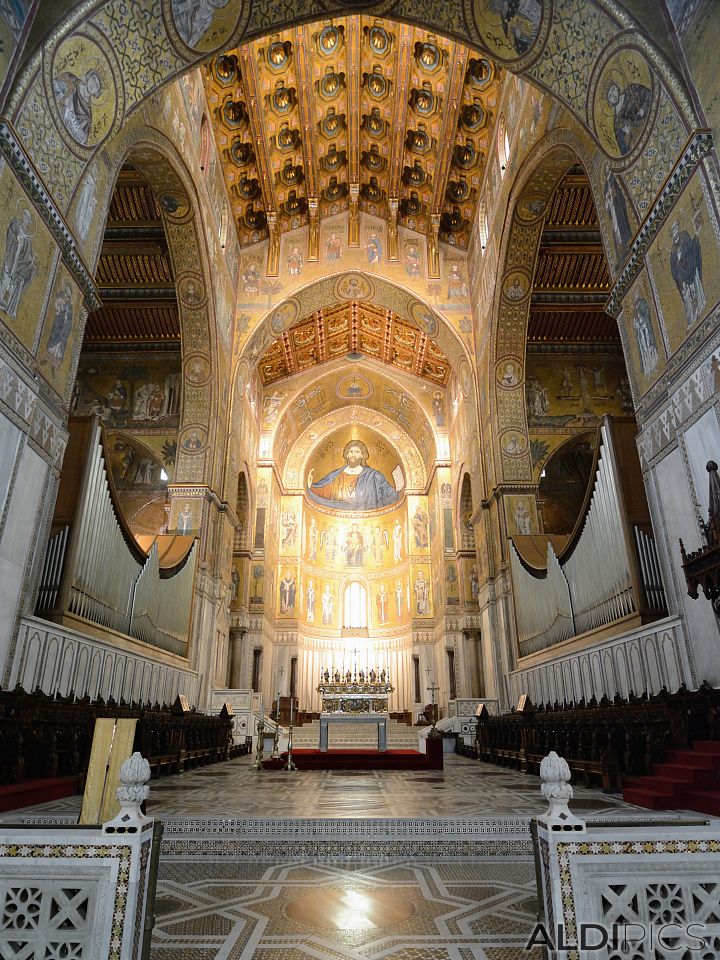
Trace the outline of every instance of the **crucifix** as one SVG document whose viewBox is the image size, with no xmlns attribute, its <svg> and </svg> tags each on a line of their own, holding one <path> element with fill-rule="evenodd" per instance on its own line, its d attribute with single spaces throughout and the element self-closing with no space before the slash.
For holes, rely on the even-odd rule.
<svg viewBox="0 0 720 960">
<path fill-rule="evenodd" d="M 282 681 L 284 673 L 284 666 L 281 665 L 278 670 L 279 679 L 278 684 L 279 688 L 277 694 L 275 717 L 275 726 L 273 748 L 271 759 L 277 759 L 279 755 L 280 717 L 280 702 L 282 685 Z"/>
<path fill-rule="evenodd" d="M 436 737 L 440 735 L 436 727 L 436 716 L 435 695 L 440 688 L 431 676 L 431 671 L 429 665 L 426 669 L 428 680 L 428 685 L 427 689 L 431 694 L 432 723 L 430 732 L 428 733 L 428 737 Z"/>
</svg>

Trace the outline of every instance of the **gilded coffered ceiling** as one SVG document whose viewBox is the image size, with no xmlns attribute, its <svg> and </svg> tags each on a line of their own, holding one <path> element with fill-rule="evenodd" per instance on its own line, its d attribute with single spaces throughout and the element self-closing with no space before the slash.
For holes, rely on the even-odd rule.
<svg viewBox="0 0 720 960">
<path fill-rule="evenodd" d="M 237 48 L 215 58 L 204 68 L 207 98 L 213 114 L 215 140 L 222 162 L 240 244 L 250 244 L 268 236 L 269 229 L 283 232 L 345 210 L 363 211 L 420 232 L 439 231 L 439 239 L 466 248 L 486 160 L 493 141 L 501 72 L 494 64 L 461 45 L 412 27 L 366 17 L 354 16 L 289 30 Z"/>
<path fill-rule="evenodd" d="M 393 312 L 364 302 L 348 301 L 317 311 L 289 329 L 273 342 L 259 361 L 258 368 L 263 385 L 267 385 L 346 355 L 363 356 L 374 359 L 421 378 L 440 387 L 447 386 L 451 368 L 447 358 L 434 341 L 416 327 L 403 320 Z"/>
</svg>

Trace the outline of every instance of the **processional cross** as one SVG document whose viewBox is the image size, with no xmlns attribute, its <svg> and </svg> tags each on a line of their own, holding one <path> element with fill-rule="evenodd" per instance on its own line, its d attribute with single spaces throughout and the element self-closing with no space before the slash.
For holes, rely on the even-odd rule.
<svg viewBox="0 0 720 960">
<path fill-rule="evenodd" d="M 429 666 L 426 669 L 429 684 L 427 690 L 431 693 L 432 713 L 432 722 L 431 729 L 428 735 L 430 737 L 436 737 L 440 735 L 436 728 L 436 720 L 435 697 L 440 688 L 431 677 L 431 671 Z"/>
</svg>

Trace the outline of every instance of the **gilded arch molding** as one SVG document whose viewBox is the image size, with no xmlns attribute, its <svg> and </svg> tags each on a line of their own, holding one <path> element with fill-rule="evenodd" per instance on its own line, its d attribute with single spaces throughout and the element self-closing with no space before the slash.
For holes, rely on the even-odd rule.
<svg viewBox="0 0 720 960">
<path fill-rule="evenodd" d="M 199 226 L 199 204 L 192 178 L 175 146 L 158 130 L 144 125 L 133 125 L 112 142 L 114 158 L 108 181 L 114 185 L 123 163 L 130 160 L 145 178 L 159 199 L 175 280 L 181 332 L 183 383 L 182 415 L 179 430 L 175 483 L 211 484 L 214 478 L 213 449 L 218 441 L 218 351 L 215 307 L 204 235 Z M 100 235 L 96 240 L 95 261 L 99 256 L 102 240 Z M 107 207 L 112 197 L 112 188 L 107 195 Z"/>
<path fill-rule="evenodd" d="M 329 304 L 352 300 L 372 302 L 376 306 L 391 310 L 420 329 L 442 349 L 454 369 L 458 369 L 462 361 L 468 359 L 467 350 L 448 322 L 439 311 L 407 289 L 389 280 L 357 270 L 348 270 L 309 283 L 273 306 L 259 322 L 243 348 L 243 359 L 254 367 L 272 340 L 304 318 Z"/>
<path fill-rule="evenodd" d="M 525 395 L 525 367 L 527 332 L 533 280 L 547 205 L 566 171 L 579 160 L 590 171 L 593 162 L 578 138 L 559 128 L 547 135 L 528 156 L 511 192 L 508 205 L 509 214 L 498 257 L 498 278 L 493 301 L 491 347 L 488 367 L 495 412 L 494 450 L 498 482 L 533 483 Z"/>
</svg>

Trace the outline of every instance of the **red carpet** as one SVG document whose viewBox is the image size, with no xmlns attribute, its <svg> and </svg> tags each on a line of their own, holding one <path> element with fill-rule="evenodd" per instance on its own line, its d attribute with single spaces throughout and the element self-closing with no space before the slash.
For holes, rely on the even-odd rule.
<svg viewBox="0 0 720 960">
<path fill-rule="evenodd" d="M 83 777 L 77 776 L 49 779 L 22 780 L 20 783 L 0 786 L 0 811 L 6 811 L 42 803 L 80 793 L 83 789 Z"/>
<path fill-rule="evenodd" d="M 427 742 L 427 755 L 411 750 L 388 750 L 382 753 L 372 749 L 332 750 L 323 753 L 316 749 L 299 749 L 293 751 L 293 759 L 299 770 L 323 770 L 328 769 L 351 770 L 369 770 L 382 769 L 405 770 L 443 770 L 442 739 Z M 272 761 L 266 760 L 262 763 L 265 769 L 280 769 L 287 759 L 287 753 L 283 753 L 279 760 Z"/>
<path fill-rule="evenodd" d="M 672 751 L 663 763 L 653 765 L 652 777 L 626 778 L 623 791 L 623 800 L 655 810 L 672 809 L 685 809 L 720 817 L 720 742 L 710 741 L 696 741 L 692 750 Z"/>
</svg>

